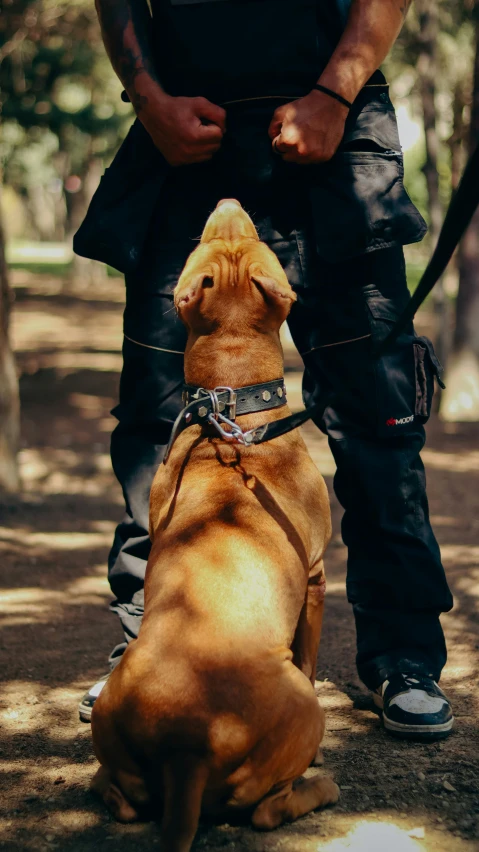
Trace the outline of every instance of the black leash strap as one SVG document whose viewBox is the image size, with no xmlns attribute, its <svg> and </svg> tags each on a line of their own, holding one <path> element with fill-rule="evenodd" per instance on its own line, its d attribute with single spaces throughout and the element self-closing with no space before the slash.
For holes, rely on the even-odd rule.
<svg viewBox="0 0 479 852">
<path fill-rule="evenodd" d="M 270 422 L 259 427 L 251 431 L 250 435 L 250 439 L 245 442 L 247 446 L 253 444 L 259 444 L 281 436 L 297 428 L 317 416 L 322 416 L 325 410 L 338 395 L 344 390 L 337 392 L 326 392 L 321 394 L 317 402 L 301 411 L 282 419 Z"/>
<path fill-rule="evenodd" d="M 380 358 L 392 345 L 408 323 L 413 319 L 417 311 L 444 272 L 453 254 L 466 230 L 479 203 L 479 145 L 470 158 L 456 191 L 453 196 L 440 232 L 435 250 L 412 297 L 388 335 L 373 352 L 373 357 Z"/>
</svg>

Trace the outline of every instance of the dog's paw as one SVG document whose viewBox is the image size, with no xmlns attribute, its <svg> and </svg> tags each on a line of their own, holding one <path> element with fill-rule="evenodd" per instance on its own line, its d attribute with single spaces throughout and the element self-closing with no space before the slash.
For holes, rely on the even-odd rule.
<svg viewBox="0 0 479 852">
<path fill-rule="evenodd" d="M 318 791 L 320 794 L 320 800 L 319 807 L 324 807 L 328 805 L 337 803 L 340 797 L 340 789 L 336 783 L 330 777 L 321 777 L 315 780 Z"/>
</svg>

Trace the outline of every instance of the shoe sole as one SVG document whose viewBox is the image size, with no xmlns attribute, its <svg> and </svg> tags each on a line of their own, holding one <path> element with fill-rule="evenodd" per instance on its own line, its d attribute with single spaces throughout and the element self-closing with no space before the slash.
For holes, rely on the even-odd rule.
<svg viewBox="0 0 479 852">
<path fill-rule="evenodd" d="M 451 733 L 454 723 L 454 717 L 444 723 L 435 725 L 413 725 L 400 723 L 388 718 L 384 712 L 383 707 L 383 699 L 378 693 L 372 693 L 373 701 L 376 706 L 382 711 L 382 716 L 384 728 L 390 733 L 400 738 L 423 739 L 428 741 L 445 738 Z"/>
<path fill-rule="evenodd" d="M 390 719 L 383 713 L 383 723 L 385 730 L 397 738 L 426 741 L 428 742 L 441 739 L 448 737 L 452 730 L 454 722 L 454 717 L 444 723 L 436 725 L 411 725 L 399 723 Z"/>
<path fill-rule="evenodd" d="M 91 723 L 92 709 L 93 708 L 86 708 L 82 705 L 80 704 L 78 710 L 79 708 L 79 713 L 80 721 L 87 723 Z"/>
</svg>

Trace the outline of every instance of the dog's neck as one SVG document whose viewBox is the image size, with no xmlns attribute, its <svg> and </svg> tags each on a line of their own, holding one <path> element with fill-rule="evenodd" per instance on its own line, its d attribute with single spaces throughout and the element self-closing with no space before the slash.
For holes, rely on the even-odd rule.
<svg viewBox="0 0 479 852">
<path fill-rule="evenodd" d="M 240 340 L 232 336 L 211 334 L 207 336 L 196 336 L 190 333 L 185 354 L 185 380 L 187 384 L 213 389 L 218 386 L 239 387 L 271 381 L 283 377 L 283 353 L 278 332 L 271 332 L 267 334 L 259 334 L 249 340 Z"/>
</svg>

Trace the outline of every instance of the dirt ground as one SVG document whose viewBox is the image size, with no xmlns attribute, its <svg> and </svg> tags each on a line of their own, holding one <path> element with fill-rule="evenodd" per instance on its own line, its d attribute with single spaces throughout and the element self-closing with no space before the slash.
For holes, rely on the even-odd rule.
<svg viewBox="0 0 479 852">
<path fill-rule="evenodd" d="M 115 823 L 87 789 L 95 768 L 89 726 L 78 722 L 77 704 L 84 691 L 106 670 L 106 657 L 121 635 L 116 617 L 108 613 L 109 593 L 105 565 L 113 530 L 122 513 L 121 494 L 110 469 L 108 447 L 113 418 L 108 414 L 116 399 L 120 369 L 122 281 L 110 279 L 96 294 L 62 294 L 59 280 L 17 271 L 14 278 L 17 299 L 14 320 L 14 340 L 21 375 L 23 495 L 1 507 L 0 532 L 1 563 L 0 632 L 1 671 L 0 732 L 1 787 L 0 808 L 0 848 L 7 850 L 79 852 L 100 848 L 129 852 L 145 850 L 159 843 L 156 824 L 124 826 Z M 341 512 L 331 489 L 334 466 L 324 437 L 311 426 L 304 428 L 309 447 L 331 491 L 335 535 L 326 558 L 329 582 L 324 633 L 319 662 L 320 696 L 327 713 L 324 772 L 331 773 L 343 790 L 339 805 L 266 835 L 238 826 L 201 827 L 195 848 L 214 850 L 281 850 L 285 852 L 414 852 L 464 852 L 479 848 L 479 761 L 478 702 L 479 636 L 477 617 L 479 598 L 479 432 L 476 426 L 445 426 L 433 417 L 424 458 L 427 465 L 431 511 L 455 599 L 455 610 L 444 618 L 450 653 L 442 684 L 453 701 L 457 720 L 455 732 L 445 743 L 426 746 L 399 742 L 386 735 L 356 674 L 353 621 L 344 590 L 346 554 L 339 535 Z M 299 407 L 300 367 L 296 355 L 287 347 L 287 387 Z"/>
</svg>

